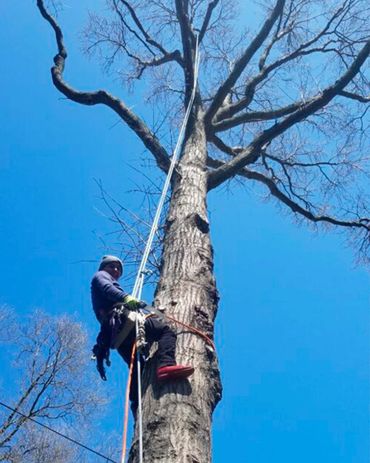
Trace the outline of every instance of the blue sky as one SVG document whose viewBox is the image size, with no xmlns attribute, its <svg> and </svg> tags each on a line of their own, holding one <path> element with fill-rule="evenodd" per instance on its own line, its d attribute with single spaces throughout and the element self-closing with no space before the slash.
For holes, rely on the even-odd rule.
<svg viewBox="0 0 370 463">
<path fill-rule="evenodd" d="M 334 232 L 317 234 L 295 225 L 282 209 L 261 201 L 257 189 L 236 187 L 231 193 L 221 189 L 211 193 L 209 203 L 217 282 L 221 297 L 216 329 L 216 343 L 220 358 L 224 396 L 214 415 L 213 449 L 214 463 L 229 461 L 261 463 L 312 463 L 362 463 L 369 460 L 369 280 L 364 268 L 355 268 L 353 253 Z M 37 13 L 34 3 L 1 2 L 0 57 L 3 68 L 0 90 L 2 106 L 0 132 L 0 255 L 3 263 L 0 282 L 0 303 L 8 304 L 21 313 L 40 307 L 52 313 L 76 313 L 93 337 L 97 328 L 90 306 L 89 281 L 99 258 L 105 252 L 96 236 L 112 230 L 112 226 L 97 210 L 101 205 L 94 178 L 101 179 L 105 187 L 128 207 L 137 201 L 126 193 L 141 177 L 129 166 L 139 167 L 142 147 L 128 129 L 117 123 L 116 115 L 101 107 L 90 108 L 76 105 L 63 99 L 52 86 L 49 71 L 55 49 L 52 33 Z M 62 20 L 74 32 L 65 35 L 70 54 L 66 76 L 72 83 L 85 89 L 108 88 L 126 98 L 123 89 L 98 72 L 97 66 L 81 57 L 77 40 L 78 13 L 69 5 Z M 121 404 L 126 371 L 116 356 L 108 385 L 115 394 L 113 404 Z M 121 408 L 112 405 L 102 427 L 121 431 Z M 139 104 L 134 94 L 127 97 L 128 104 Z"/>
</svg>

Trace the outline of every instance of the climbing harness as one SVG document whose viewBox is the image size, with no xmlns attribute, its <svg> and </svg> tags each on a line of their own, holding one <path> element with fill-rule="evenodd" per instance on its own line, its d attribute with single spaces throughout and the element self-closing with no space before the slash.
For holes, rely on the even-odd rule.
<svg viewBox="0 0 370 463">
<path fill-rule="evenodd" d="M 132 294 L 133 297 L 140 300 L 146 272 L 146 266 L 147 262 L 154 238 L 158 228 L 159 221 L 174 169 L 178 159 L 183 141 L 187 125 L 195 98 L 199 68 L 199 58 L 198 39 L 197 37 L 195 50 L 194 71 L 194 81 L 191 96 L 188 104 L 175 148 L 157 208 L 156 212 L 146 245 L 137 274 Z M 138 343 L 135 347 L 136 351 L 137 375 L 138 399 L 137 419 L 138 423 L 139 451 L 139 462 L 143 463 L 143 441 L 142 418 L 141 372 L 140 351 L 142 346 Z M 125 459 L 127 426 L 127 421 L 125 416 L 124 432 L 123 430 L 125 444 L 122 449 L 121 463 L 124 463 Z M 135 323 L 136 331 L 136 339 L 140 339 L 140 328 L 138 319 L 137 318 Z M 129 381 L 131 382 L 132 373 L 129 373 Z M 126 397 L 128 397 L 128 393 L 126 390 Z"/>
</svg>

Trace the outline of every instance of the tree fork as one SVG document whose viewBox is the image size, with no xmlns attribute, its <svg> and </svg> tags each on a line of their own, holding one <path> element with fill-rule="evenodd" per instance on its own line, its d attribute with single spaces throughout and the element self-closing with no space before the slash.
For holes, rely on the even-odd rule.
<svg viewBox="0 0 370 463">
<path fill-rule="evenodd" d="M 164 309 L 172 316 L 203 331 L 213 339 L 214 323 L 218 301 L 218 295 L 213 270 L 213 252 L 210 240 L 206 200 L 207 185 L 206 160 L 207 156 L 205 132 L 201 114 L 197 116 L 197 120 L 188 136 L 173 187 L 167 223 L 167 231 L 164 244 L 161 273 L 155 296 L 156 305 Z M 156 363 L 154 358 L 149 361 L 144 371 L 143 388 L 143 433 L 144 461 L 154 463 L 190 463 L 211 461 L 211 427 L 212 413 L 221 397 L 221 385 L 216 354 L 206 343 L 203 338 L 176 327 L 178 335 L 176 356 L 178 363 L 189 364 L 195 366 L 195 374 L 186 381 L 158 384 L 155 378 Z M 129 461 L 133 463 L 138 462 L 137 428 L 136 430 Z"/>
</svg>

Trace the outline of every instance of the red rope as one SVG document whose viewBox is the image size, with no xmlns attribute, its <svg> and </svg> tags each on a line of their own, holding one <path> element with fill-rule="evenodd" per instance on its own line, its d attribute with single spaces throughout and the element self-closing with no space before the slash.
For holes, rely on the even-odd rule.
<svg viewBox="0 0 370 463">
<path fill-rule="evenodd" d="M 213 349 L 214 350 L 216 350 L 213 342 L 205 333 L 198 329 L 192 326 L 178 320 L 164 313 L 164 317 L 167 318 L 177 324 L 182 326 L 186 328 L 190 331 L 195 333 L 202 337 Z"/>
<path fill-rule="evenodd" d="M 122 446 L 121 463 L 124 463 L 126 458 L 127 438 L 128 425 L 129 405 L 129 397 L 131 385 L 133 368 L 136 349 L 136 343 L 134 343 L 132 349 L 129 369 L 129 373 L 126 386 L 125 402 L 124 415 L 124 422 L 123 431 Z"/>
</svg>

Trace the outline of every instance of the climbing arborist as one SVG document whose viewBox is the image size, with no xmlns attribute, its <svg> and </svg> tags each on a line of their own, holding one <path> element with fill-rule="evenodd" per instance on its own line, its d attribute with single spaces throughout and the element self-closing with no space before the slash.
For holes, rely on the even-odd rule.
<svg viewBox="0 0 370 463">
<path fill-rule="evenodd" d="M 91 293 L 93 309 L 101 327 L 93 351 L 97 360 L 97 368 L 102 379 L 106 381 L 104 362 L 109 366 L 109 349 L 115 347 L 128 365 L 129 364 L 133 344 L 135 340 L 135 317 L 140 316 L 139 309 L 143 306 L 143 302 L 136 299 L 123 290 L 118 281 L 123 272 L 123 263 L 117 256 L 107 255 L 101 259 L 98 271 L 94 274 L 91 284 Z M 172 329 L 155 316 L 149 316 L 144 322 L 146 342 L 150 343 L 158 341 L 158 357 L 157 380 L 183 379 L 191 375 L 195 369 L 191 366 L 177 365 L 175 359 L 176 335 Z M 124 338 L 117 346 L 117 339 L 120 339 L 120 334 L 117 330 L 117 324 L 119 329 L 127 332 Z M 132 390 L 131 399 L 135 401 L 135 394 Z"/>
</svg>

